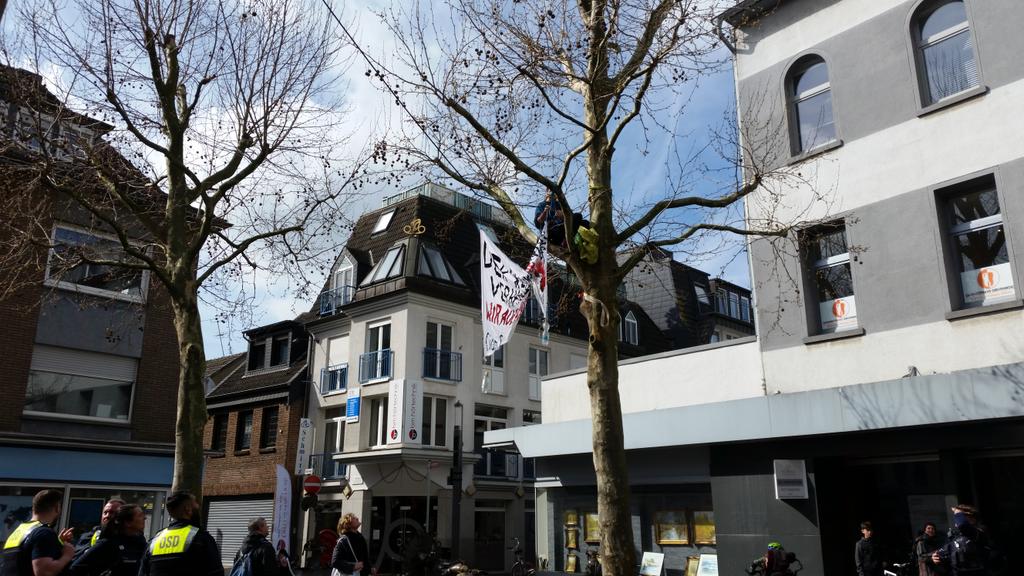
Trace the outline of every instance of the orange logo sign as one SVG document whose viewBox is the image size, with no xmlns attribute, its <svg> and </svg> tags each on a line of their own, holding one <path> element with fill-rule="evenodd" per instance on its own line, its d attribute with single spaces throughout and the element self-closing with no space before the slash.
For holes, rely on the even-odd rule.
<svg viewBox="0 0 1024 576">
<path fill-rule="evenodd" d="M 847 313 L 847 304 L 842 300 L 835 300 L 832 306 L 832 313 L 836 319 L 841 319 L 845 317 Z"/>
<path fill-rule="evenodd" d="M 984 289 L 990 289 L 995 286 L 998 279 L 998 274 L 994 271 L 988 268 L 983 268 L 978 273 L 977 278 L 977 282 L 980 287 Z"/>
</svg>

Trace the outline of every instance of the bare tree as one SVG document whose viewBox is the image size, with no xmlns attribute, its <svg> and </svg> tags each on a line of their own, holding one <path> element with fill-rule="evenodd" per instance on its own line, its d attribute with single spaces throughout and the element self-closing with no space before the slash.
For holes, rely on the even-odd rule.
<svg viewBox="0 0 1024 576">
<path fill-rule="evenodd" d="M 406 114 L 406 137 L 394 136 L 377 144 L 377 158 L 440 176 L 499 204 L 526 240 L 536 241 L 532 211 L 525 217 L 521 209 L 551 195 L 550 206 L 565 207 L 567 242 L 552 248 L 581 281 L 585 300 L 580 307 L 589 323 L 588 385 L 593 426 L 593 462 L 596 474 L 603 568 L 609 575 L 633 574 L 636 565 L 617 373 L 618 323 L 616 289 L 630 270 L 656 248 L 669 246 L 706 252 L 723 236 L 787 238 L 801 211 L 782 205 L 782 181 L 809 180 L 807 174 L 782 169 L 784 125 L 758 116 L 759 134 L 724 133 L 720 150 L 733 162 L 722 187 L 706 182 L 715 172 L 694 163 L 699 154 L 683 153 L 672 111 L 687 101 L 694 79 L 725 65 L 715 34 L 718 3 L 705 0 L 453 0 L 423 8 L 399 1 L 381 15 L 398 48 L 394 53 L 379 57 L 366 48 L 360 49 L 369 75 Z M 613 176 L 621 171 L 642 172 L 640 166 L 622 166 L 623 161 L 644 162 L 658 132 L 668 136 L 678 161 L 651 199 L 631 207 L 613 188 Z M 589 254 L 572 237 L 584 216 L 596 236 L 596 251 Z M 641 149 L 629 157 L 618 151 L 623 146 Z M 355 42 L 345 25 L 341 30 Z"/>
<path fill-rule="evenodd" d="M 300 293 L 320 286 L 317 265 L 333 255 L 335 233 L 348 222 L 343 211 L 363 173 L 358 159 L 342 158 L 345 141 L 339 138 L 342 88 L 338 81 L 344 45 L 329 26 L 320 3 L 281 0 L 179 2 L 175 0 L 78 0 L 70 10 L 56 0 L 41 0 L 18 8 L 21 36 L 4 47 L 9 61 L 63 71 L 57 81 L 61 99 L 42 87 L 37 76 L 6 68 L 7 101 L 14 101 L 24 122 L 7 143 L 0 175 L 26 193 L 9 193 L 0 209 L 6 215 L 0 259 L 5 270 L 22 263 L 49 258 L 50 273 L 118 286 L 117 277 L 144 274 L 169 298 L 180 357 L 173 487 L 202 494 L 203 430 L 207 420 L 204 390 L 205 356 L 199 306 L 201 293 L 230 297 L 252 273 L 283 274 Z M 74 212 L 80 221 L 112 238 L 111 242 L 74 246 L 53 236 L 47 219 Z M 37 275 L 14 275 L 5 282 L 8 294 L 21 282 L 38 282 Z"/>
</svg>

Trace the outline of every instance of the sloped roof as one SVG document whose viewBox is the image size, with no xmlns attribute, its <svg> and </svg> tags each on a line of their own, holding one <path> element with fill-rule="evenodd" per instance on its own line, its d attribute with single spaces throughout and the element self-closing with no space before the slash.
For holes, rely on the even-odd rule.
<svg viewBox="0 0 1024 576">
<path fill-rule="evenodd" d="M 245 352 L 240 353 L 207 360 L 206 365 L 206 377 L 214 380 L 215 384 L 219 384 L 234 369 L 240 366 L 246 356 Z"/>
<path fill-rule="evenodd" d="M 207 395 L 208 402 L 237 395 L 244 395 L 256 393 L 263 393 L 278 388 L 284 391 L 296 377 L 300 377 L 305 371 L 307 364 L 306 359 L 304 358 L 295 362 L 286 369 L 260 372 L 248 375 L 244 367 L 234 371 L 228 376 Z"/>
</svg>

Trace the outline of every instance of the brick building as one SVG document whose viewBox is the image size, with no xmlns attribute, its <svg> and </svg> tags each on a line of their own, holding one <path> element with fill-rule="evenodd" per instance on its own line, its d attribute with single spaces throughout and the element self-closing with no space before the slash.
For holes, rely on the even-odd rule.
<svg viewBox="0 0 1024 576">
<path fill-rule="evenodd" d="M 273 525 L 277 470 L 277 465 L 285 466 L 292 484 L 292 501 L 297 502 L 295 467 L 298 431 L 303 409 L 306 381 L 307 337 L 300 318 L 251 329 L 244 334 L 250 346 L 248 352 L 210 360 L 207 369 L 209 391 L 207 397 L 209 417 L 204 440 L 208 455 L 204 476 L 204 487 L 207 527 L 218 542 L 224 563 L 229 565 L 245 537 L 248 520 L 262 515 Z"/>
<path fill-rule="evenodd" d="M 73 170 L 83 146 L 99 147 L 109 126 L 67 110 L 44 86 L 40 77 L 26 71 L 0 66 L 0 162 L 5 194 L 17 189 L 23 204 L 5 202 L 1 219 L 38 218 L 55 246 L 25 253 L 24 263 L 9 260 L 0 274 L 25 280 L 0 301 L 0 342 L 4 351 L 4 370 L 0 372 L 0 487 L 0 540 L 29 517 L 32 495 L 42 488 L 62 489 L 65 500 L 59 526 L 84 530 L 98 523 L 103 502 L 114 495 L 142 505 L 147 514 L 148 535 L 162 524 L 162 503 L 172 479 L 175 411 L 167 399 L 176 396 L 178 355 L 169 301 L 161 286 L 146 272 L 92 265 L 66 255 L 94 249 L 113 257 L 122 253 L 120 241 L 70 203 L 23 188 L 23 173 L 49 146 L 63 145 L 48 152 Z M 8 250 L 18 242 L 10 237 L 15 227 L 3 227 L 0 242 Z M 112 161 L 125 161 L 115 154 Z"/>
</svg>

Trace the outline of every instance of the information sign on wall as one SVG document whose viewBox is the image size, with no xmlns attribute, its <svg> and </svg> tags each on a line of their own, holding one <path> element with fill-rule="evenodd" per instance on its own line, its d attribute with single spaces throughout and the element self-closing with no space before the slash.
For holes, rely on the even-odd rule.
<svg viewBox="0 0 1024 576">
<path fill-rule="evenodd" d="M 782 500 L 787 499 L 809 499 L 805 460 L 774 460 L 776 499 Z"/>
<path fill-rule="evenodd" d="M 313 440 L 313 426 L 310 418 L 301 418 L 297 442 L 296 458 L 293 472 L 297 475 L 302 475 L 307 467 L 308 462 Z"/>
<path fill-rule="evenodd" d="M 359 421 L 361 402 L 361 388 L 349 388 L 347 392 L 346 401 L 346 423 L 355 423 Z"/>
</svg>

